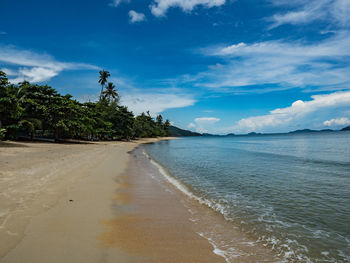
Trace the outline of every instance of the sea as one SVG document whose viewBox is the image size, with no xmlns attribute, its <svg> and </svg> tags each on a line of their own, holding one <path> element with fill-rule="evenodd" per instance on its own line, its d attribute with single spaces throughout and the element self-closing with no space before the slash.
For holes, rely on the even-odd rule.
<svg viewBox="0 0 350 263">
<path fill-rule="evenodd" d="M 231 235 L 229 230 L 219 233 L 220 226 L 211 227 L 198 233 L 207 238 L 215 248 L 217 253 L 225 257 L 227 262 L 239 262 L 238 258 L 246 253 L 238 244 L 236 233 L 244 237 L 242 242 L 252 247 L 258 246 L 272 252 L 276 258 L 276 262 L 350 262 L 350 132 L 322 132 L 315 133 L 248 136 L 192 137 L 157 142 L 143 146 L 144 154 L 148 156 L 154 164 L 162 168 L 169 182 L 185 195 L 201 205 L 209 208 L 222 218 L 226 226 L 235 230 Z"/>
</svg>

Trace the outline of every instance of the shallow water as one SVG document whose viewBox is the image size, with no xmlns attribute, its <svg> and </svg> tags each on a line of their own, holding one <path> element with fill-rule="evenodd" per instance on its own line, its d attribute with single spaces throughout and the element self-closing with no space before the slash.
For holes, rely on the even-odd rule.
<svg viewBox="0 0 350 263">
<path fill-rule="evenodd" d="M 177 182 L 184 185 L 192 197 L 209 206 L 224 216 L 227 222 L 250 238 L 252 242 L 268 247 L 280 258 L 287 262 L 350 262 L 350 132 L 333 133 L 240 137 L 197 137 L 178 140 L 163 141 L 145 146 L 148 153 L 161 164 L 166 167 Z M 227 235 L 223 241 L 214 232 L 206 233 L 214 244 L 220 244 L 229 259 L 235 248 L 229 245 Z"/>
</svg>

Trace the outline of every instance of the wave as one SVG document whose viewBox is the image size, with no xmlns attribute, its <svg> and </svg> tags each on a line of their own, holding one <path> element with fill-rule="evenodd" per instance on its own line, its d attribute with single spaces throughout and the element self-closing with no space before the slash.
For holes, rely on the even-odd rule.
<svg viewBox="0 0 350 263">
<path fill-rule="evenodd" d="M 299 244 L 297 240 L 288 235 L 275 236 L 274 232 L 284 233 L 288 229 L 302 229 L 306 230 L 305 226 L 295 223 L 291 224 L 277 218 L 273 210 L 269 209 L 271 207 L 265 207 L 264 211 L 259 211 L 260 215 L 256 220 L 254 228 L 246 228 L 247 224 L 251 224 L 252 222 L 248 222 L 243 218 L 236 218 L 232 212 L 233 208 L 228 200 L 235 201 L 228 198 L 224 203 L 223 200 L 212 200 L 199 195 L 188 186 L 173 176 L 166 168 L 151 157 L 146 150 L 141 151 L 157 169 L 162 176 L 172 185 L 188 197 L 208 207 L 221 214 L 228 221 L 238 224 L 243 231 L 248 234 L 257 238 L 253 243 L 258 243 L 274 251 L 278 257 L 282 259 L 282 262 L 293 262 L 296 260 L 303 262 L 313 262 L 308 256 L 308 249 L 304 244 Z M 220 241 L 218 241 L 213 238 L 213 234 L 205 234 L 202 232 L 199 234 L 207 239 L 214 249 L 213 252 L 225 258 L 226 262 L 231 262 L 238 255 L 230 255 L 230 252 L 222 249 L 219 245 Z M 336 262 L 336 260 L 330 256 L 328 251 L 324 251 L 321 257 L 325 259 L 327 257 L 327 262 Z M 312 229 L 308 229 L 307 232 L 313 236 Z M 327 237 L 322 235 L 322 239 Z M 321 233 L 325 235 L 330 233 Z"/>
<path fill-rule="evenodd" d="M 160 164 L 156 161 L 145 151 L 143 151 L 143 154 L 149 159 L 152 164 L 158 168 L 158 170 L 163 177 L 171 184 L 187 196 L 199 202 L 200 204 L 205 205 L 218 212 L 225 216 L 225 219 L 229 220 L 231 219 L 227 218 L 228 214 L 225 210 L 225 206 L 222 205 L 205 198 L 199 196 L 194 193 L 184 184 L 171 175 L 167 170 L 167 169 Z"/>
<path fill-rule="evenodd" d="M 296 162 L 311 163 L 319 165 L 319 164 L 324 165 L 345 166 L 343 167 L 349 168 L 350 162 L 344 161 L 327 160 L 317 159 L 313 159 L 306 157 L 291 155 L 290 154 L 274 153 L 268 152 L 255 150 L 251 150 L 238 148 L 231 147 L 228 149 L 252 154 L 261 156 L 266 157 L 282 158 L 287 160 L 288 159 Z"/>
</svg>

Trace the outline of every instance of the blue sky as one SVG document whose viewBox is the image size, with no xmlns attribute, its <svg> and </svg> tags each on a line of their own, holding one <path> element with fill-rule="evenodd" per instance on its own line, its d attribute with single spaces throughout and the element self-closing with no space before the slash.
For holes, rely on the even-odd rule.
<svg viewBox="0 0 350 263">
<path fill-rule="evenodd" d="M 25 80 L 52 85 L 64 94 L 69 93 L 81 101 L 97 99 L 100 88 L 98 84 L 98 71 L 103 68 L 110 72 L 124 103 L 136 114 L 148 110 L 154 115 L 160 113 L 180 127 L 202 132 L 221 133 L 276 132 L 307 128 L 319 129 L 330 128 L 338 129 L 350 124 L 350 0 L 150 0 L 51 0 L 1 0 L 0 33 L 0 69 L 7 73 L 13 83 Z"/>
</svg>

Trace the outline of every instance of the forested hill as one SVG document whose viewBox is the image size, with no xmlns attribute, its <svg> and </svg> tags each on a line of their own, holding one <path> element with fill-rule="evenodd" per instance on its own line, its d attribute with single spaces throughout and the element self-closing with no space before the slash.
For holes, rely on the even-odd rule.
<svg viewBox="0 0 350 263">
<path fill-rule="evenodd" d="M 170 126 L 169 128 L 170 132 L 170 135 L 175 137 L 179 137 L 196 136 L 202 136 L 202 134 L 194 132 L 187 130 L 181 129 L 175 126 Z"/>
</svg>

